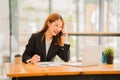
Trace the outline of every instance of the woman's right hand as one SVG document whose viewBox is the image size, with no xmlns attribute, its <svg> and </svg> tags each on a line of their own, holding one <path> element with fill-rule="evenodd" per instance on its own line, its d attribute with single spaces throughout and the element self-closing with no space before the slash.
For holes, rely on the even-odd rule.
<svg viewBox="0 0 120 80">
<path fill-rule="evenodd" d="M 35 54 L 30 61 L 30 63 L 35 64 L 39 62 L 40 60 L 40 56 Z"/>
</svg>

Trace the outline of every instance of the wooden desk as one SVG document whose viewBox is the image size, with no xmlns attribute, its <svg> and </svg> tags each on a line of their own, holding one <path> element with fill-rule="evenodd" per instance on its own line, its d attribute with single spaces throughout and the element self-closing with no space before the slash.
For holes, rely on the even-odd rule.
<svg viewBox="0 0 120 80">
<path fill-rule="evenodd" d="M 41 76 L 56 75 L 79 75 L 81 71 L 81 69 L 79 68 L 67 66 L 60 66 L 52 67 L 54 66 L 50 67 L 42 67 L 35 65 L 22 63 L 21 65 L 16 65 L 13 63 L 7 63 L 5 64 L 6 68 L 7 76 L 10 77 L 22 77 L 37 76 Z"/>
<path fill-rule="evenodd" d="M 19 79 L 20 80 L 40 80 L 38 79 L 43 80 L 57 80 L 55 79 L 60 80 L 120 80 L 120 64 L 112 65 L 108 65 L 104 64 L 97 66 L 81 67 L 64 66 L 59 66 L 53 67 L 47 66 L 49 67 L 42 67 L 35 65 L 22 63 L 21 65 L 16 65 L 12 63 L 6 63 L 5 65 L 8 78 L 9 77 L 14 77 Z"/>
</svg>

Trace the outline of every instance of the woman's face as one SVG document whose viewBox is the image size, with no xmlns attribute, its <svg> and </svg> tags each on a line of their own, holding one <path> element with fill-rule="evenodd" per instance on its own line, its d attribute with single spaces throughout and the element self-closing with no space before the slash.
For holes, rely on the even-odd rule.
<svg viewBox="0 0 120 80">
<path fill-rule="evenodd" d="M 48 30 L 52 36 L 56 36 L 61 30 L 62 32 L 63 27 L 62 26 L 63 24 L 61 20 L 59 20 L 61 19 L 57 20 L 51 23 L 48 22 L 48 28 L 49 26 Z"/>
</svg>

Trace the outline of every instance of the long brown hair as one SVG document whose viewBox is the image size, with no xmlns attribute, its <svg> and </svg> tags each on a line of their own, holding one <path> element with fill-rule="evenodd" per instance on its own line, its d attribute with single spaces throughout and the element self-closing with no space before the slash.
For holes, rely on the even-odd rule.
<svg viewBox="0 0 120 80">
<path fill-rule="evenodd" d="M 40 32 L 43 32 L 43 37 L 42 35 L 41 41 L 42 41 L 45 35 L 45 33 L 49 27 L 48 27 L 47 23 L 49 22 L 50 23 L 55 22 L 57 20 L 61 20 L 63 24 L 62 23 L 62 28 L 64 28 L 64 21 L 61 15 L 57 13 L 54 13 L 50 15 L 49 16 L 46 20 L 43 27 Z M 57 39 L 56 43 L 54 43 L 61 46 L 62 44 L 61 45 L 61 40 L 60 35 Z"/>
</svg>

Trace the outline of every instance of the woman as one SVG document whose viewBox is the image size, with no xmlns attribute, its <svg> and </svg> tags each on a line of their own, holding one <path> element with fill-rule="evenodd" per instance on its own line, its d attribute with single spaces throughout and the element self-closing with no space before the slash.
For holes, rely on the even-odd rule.
<svg viewBox="0 0 120 80">
<path fill-rule="evenodd" d="M 56 55 L 58 55 L 62 60 L 66 62 L 69 61 L 70 57 L 70 53 L 69 51 L 70 45 L 68 44 L 66 44 L 68 36 L 66 32 L 64 30 L 64 22 L 62 17 L 60 17 L 62 16 L 56 13 L 54 13 L 50 15 L 45 22 L 42 30 L 39 32 L 32 34 L 32 35 L 29 40 L 25 50 L 22 57 L 22 61 L 26 63 L 30 63 L 34 64 L 38 62 L 53 61 L 54 61 Z"/>
</svg>

